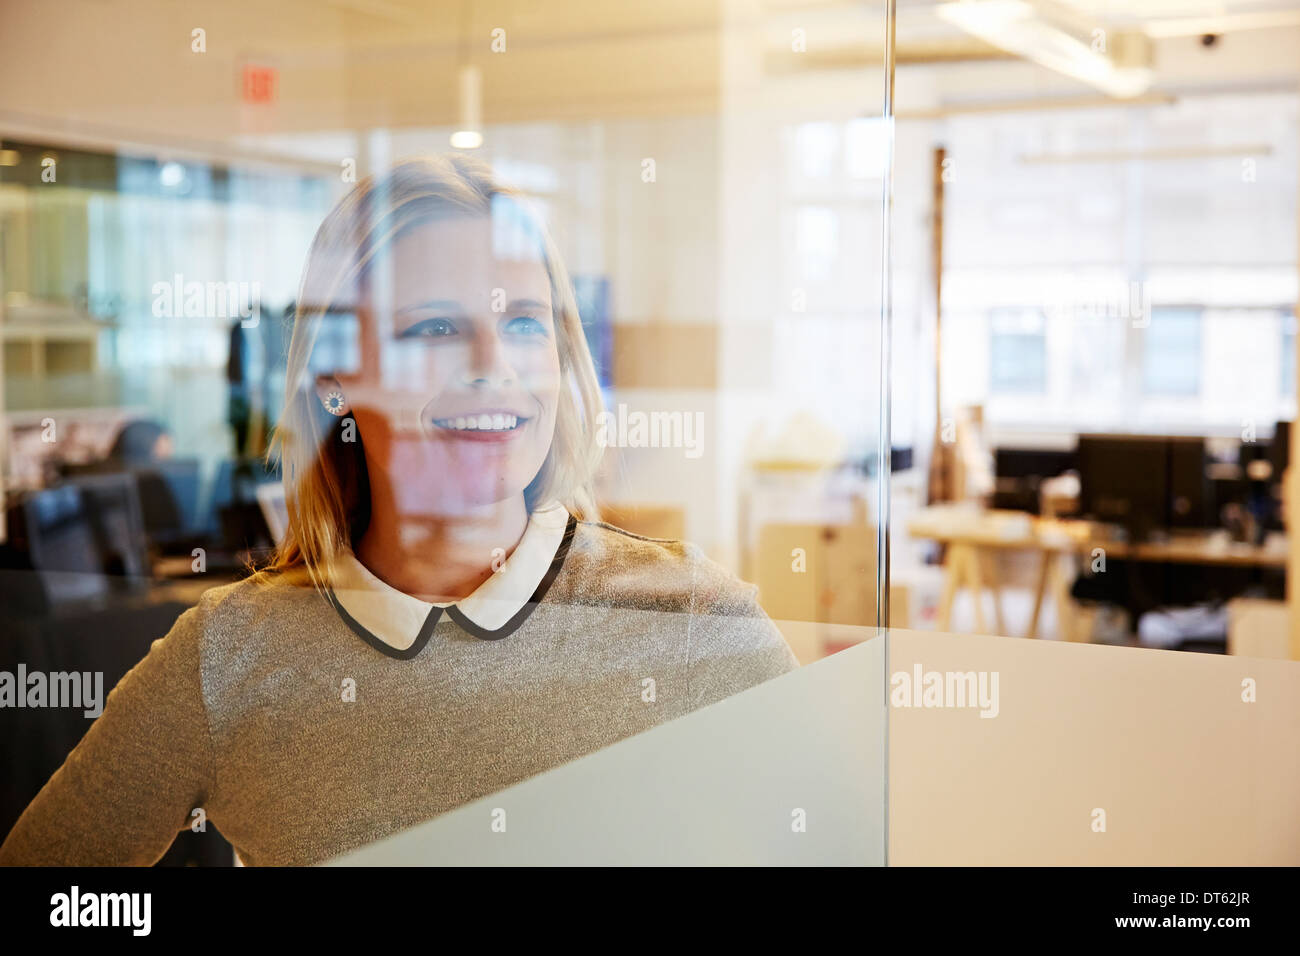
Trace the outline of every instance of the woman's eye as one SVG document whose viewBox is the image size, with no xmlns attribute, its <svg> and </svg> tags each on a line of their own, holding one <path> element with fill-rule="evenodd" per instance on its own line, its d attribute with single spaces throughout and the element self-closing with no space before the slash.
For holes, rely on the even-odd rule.
<svg viewBox="0 0 1300 956">
<path fill-rule="evenodd" d="M 544 324 L 539 320 L 530 316 L 522 316 L 511 319 L 507 324 L 507 330 L 514 334 L 531 335 L 547 335 L 547 330 Z"/>
<path fill-rule="evenodd" d="M 450 320 L 443 318 L 431 318 L 416 323 L 404 330 L 401 334 L 401 338 L 419 338 L 423 337 L 432 338 L 451 336 L 457 333 L 456 327 Z"/>
</svg>

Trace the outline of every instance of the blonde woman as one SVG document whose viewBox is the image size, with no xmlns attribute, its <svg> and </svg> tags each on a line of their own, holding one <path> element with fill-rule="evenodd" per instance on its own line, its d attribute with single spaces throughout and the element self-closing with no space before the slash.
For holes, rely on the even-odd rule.
<svg viewBox="0 0 1300 956">
<path fill-rule="evenodd" d="M 686 544 L 638 537 L 592 519 L 599 391 L 566 273 L 552 243 L 520 197 L 495 182 L 486 166 L 455 157 L 406 161 L 358 186 L 325 218 L 308 256 L 289 356 L 286 412 L 277 436 L 284 472 L 290 532 L 271 566 L 248 580 L 209 591 L 111 692 L 103 714 L 25 812 L 0 850 L 0 864 L 152 864 L 201 811 L 249 865 L 316 864 L 795 668 L 797 660 L 756 603 L 755 592 Z M 317 339 L 320 328 L 340 315 L 355 316 L 356 343 L 344 368 Z"/>
</svg>

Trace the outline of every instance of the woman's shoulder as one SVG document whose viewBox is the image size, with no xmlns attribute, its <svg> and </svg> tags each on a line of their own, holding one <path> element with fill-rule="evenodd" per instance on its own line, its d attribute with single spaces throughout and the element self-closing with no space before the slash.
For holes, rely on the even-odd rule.
<svg viewBox="0 0 1300 956">
<path fill-rule="evenodd" d="M 261 609 L 300 597 L 307 597 L 315 592 L 306 573 L 295 569 L 287 572 L 263 571 L 233 582 L 215 586 L 205 591 L 200 600 L 200 605 L 213 610 L 222 609 L 229 613 L 245 610 Z"/>
<path fill-rule="evenodd" d="M 606 603 L 694 613 L 759 616 L 756 587 L 741 580 L 706 555 L 696 544 L 680 540 L 645 537 L 604 522 L 579 521 L 565 564 L 566 577 L 575 592 L 601 595 Z"/>
<path fill-rule="evenodd" d="M 196 604 L 183 614 L 178 624 L 209 642 L 219 642 L 227 638 L 237 639 L 259 630 L 269 628 L 279 633 L 291 630 L 294 617 L 310 612 L 318 602 L 315 591 L 308 582 L 298 580 L 294 575 L 263 573 L 234 582 L 214 586 L 203 592 Z"/>
<path fill-rule="evenodd" d="M 698 546 L 683 541 L 647 538 L 604 523 L 579 522 L 573 548 L 575 561 L 570 579 L 578 590 L 565 596 L 580 603 L 600 603 L 619 607 L 681 612 L 690 615 L 686 649 L 688 710 L 703 706 L 798 668 L 798 661 L 779 630 L 759 606 L 757 586 L 746 583 L 707 556 Z"/>
</svg>

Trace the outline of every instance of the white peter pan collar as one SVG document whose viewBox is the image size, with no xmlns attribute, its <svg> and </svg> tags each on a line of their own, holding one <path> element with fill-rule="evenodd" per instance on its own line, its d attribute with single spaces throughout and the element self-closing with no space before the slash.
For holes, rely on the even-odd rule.
<svg viewBox="0 0 1300 956">
<path fill-rule="evenodd" d="M 428 603 L 382 582 L 349 551 L 336 561 L 334 584 L 326 593 L 342 619 L 361 637 L 381 652 L 404 659 L 416 656 L 431 636 L 434 627 L 444 613 L 470 634 L 485 639 L 499 639 L 514 631 L 539 602 L 562 564 L 576 523 L 562 505 L 554 504 L 533 511 L 518 545 L 499 569 L 470 595 L 455 603 Z"/>
</svg>

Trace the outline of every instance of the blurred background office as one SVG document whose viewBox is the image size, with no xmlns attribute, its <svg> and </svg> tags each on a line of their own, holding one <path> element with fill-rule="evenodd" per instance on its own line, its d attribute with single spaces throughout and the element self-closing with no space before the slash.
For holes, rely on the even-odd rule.
<svg viewBox="0 0 1300 956">
<path fill-rule="evenodd" d="M 540 208 L 566 257 L 613 422 L 599 490 L 603 518 L 652 537 L 687 538 L 750 582 L 804 664 L 893 626 L 1300 658 L 1297 544 L 1286 536 L 1285 479 L 1296 404 L 1297 202 L 1300 6 L 1279 3 L 899 2 L 894 100 L 886 100 L 887 5 L 816 0 L 665 0 L 653 4 L 413 0 L 170 3 L 159 0 L 10 0 L 0 13 L 0 477 L 4 490 L 4 669 L 102 670 L 110 687 L 206 588 L 239 578 L 284 533 L 277 467 L 264 456 L 281 408 L 289 322 L 307 247 L 323 215 L 357 180 L 406 155 L 461 149 L 481 155 Z M 49 711 L 6 711 L 3 831 L 85 731 L 85 719 Z M 355 316 L 333 315 L 323 333 L 335 367 L 355 354 Z M 213 862 L 229 851 L 200 837 L 175 847 L 170 862 Z M 653 423 L 660 441 L 639 441 L 636 422 Z"/>
<path fill-rule="evenodd" d="M 969 3 L 900 10 L 895 321 L 895 442 L 914 445 L 925 465 L 894 479 L 894 583 L 911 591 L 912 625 L 1281 657 L 1300 655 L 1285 603 L 1288 560 L 1283 489 L 1296 404 L 1297 192 L 1297 67 L 1300 63 L 1300 10 L 1293 4 L 1077 3 L 1055 5 Z M 905 36 L 921 37 L 986 55 L 981 65 L 907 62 Z"/>
</svg>

